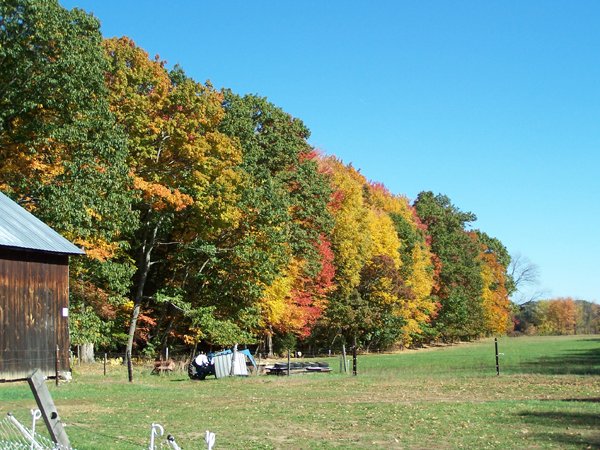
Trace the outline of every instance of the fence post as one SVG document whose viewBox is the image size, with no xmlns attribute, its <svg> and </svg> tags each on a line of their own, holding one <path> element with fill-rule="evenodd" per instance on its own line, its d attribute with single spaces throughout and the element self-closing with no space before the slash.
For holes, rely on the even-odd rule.
<svg viewBox="0 0 600 450">
<path fill-rule="evenodd" d="M 51 395 L 45 382 L 44 376 L 36 369 L 32 375 L 27 380 L 43 418 L 53 443 L 60 444 L 60 448 L 71 448 L 68 437 L 64 429 L 63 424 L 59 416 Z"/>
<path fill-rule="evenodd" d="M 287 375 L 290 376 L 290 368 L 291 364 L 290 355 L 290 349 L 288 349 L 287 356 Z"/>
<path fill-rule="evenodd" d="M 499 362 L 498 343 L 497 338 L 496 337 L 494 340 L 495 347 L 495 351 L 496 369 L 497 375 L 498 377 L 500 373 Z"/>
<path fill-rule="evenodd" d="M 132 382 L 133 380 L 133 372 L 132 367 L 131 352 L 129 351 L 127 351 L 126 358 L 127 358 L 128 378 L 129 382 Z"/>
<path fill-rule="evenodd" d="M 353 376 L 357 376 L 357 353 L 356 342 L 355 345 L 353 347 Z"/>
<path fill-rule="evenodd" d="M 344 373 L 347 373 L 348 370 L 347 365 L 347 359 L 345 344 L 343 344 L 342 347 L 343 366 L 343 368 Z"/>
<path fill-rule="evenodd" d="M 106 375 L 107 358 L 107 354 L 105 351 L 103 361 L 103 373 L 105 377 Z"/>
</svg>

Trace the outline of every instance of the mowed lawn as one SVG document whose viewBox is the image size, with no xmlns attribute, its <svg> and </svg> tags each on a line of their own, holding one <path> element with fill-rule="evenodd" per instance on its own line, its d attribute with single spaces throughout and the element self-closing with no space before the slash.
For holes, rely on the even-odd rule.
<svg viewBox="0 0 600 450">
<path fill-rule="evenodd" d="M 49 386 L 72 443 L 77 449 L 140 449 L 148 447 L 151 422 L 161 423 L 183 449 L 205 449 L 204 439 L 205 429 L 216 433 L 216 449 L 406 448 L 411 449 L 559 448 L 564 449 L 600 448 L 600 336 L 577 336 L 573 337 L 524 337 L 499 339 L 501 374 L 496 376 L 493 340 L 390 354 L 359 355 L 357 377 L 339 373 L 338 358 L 329 359 L 334 373 L 302 375 L 288 377 L 258 376 L 193 382 L 182 372 L 161 376 L 151 375 L 149 367 L 136 367 L 133 384 L 128 382 L 126 370 L 118 365 L 110 366 L 105 378 L 100 364 L 75 368 L 73 382 Z M 26 383 L 0 384 L 0 415 L 11 411 L 27 425 L 31 422 L 29 410 L 36 405 Z"/>
</svg>

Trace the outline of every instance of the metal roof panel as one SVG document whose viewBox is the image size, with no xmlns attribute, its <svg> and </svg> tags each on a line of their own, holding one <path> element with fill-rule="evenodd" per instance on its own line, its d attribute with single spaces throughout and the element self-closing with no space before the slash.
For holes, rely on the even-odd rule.
<svg viewBox="0 0 600 450">
<path fill-rule="evenodd" d="M 9 198 L 0 191 L 0 246 L 65 254 L 86 254 L 83 250 L 79 248 Z"/>
</svg>

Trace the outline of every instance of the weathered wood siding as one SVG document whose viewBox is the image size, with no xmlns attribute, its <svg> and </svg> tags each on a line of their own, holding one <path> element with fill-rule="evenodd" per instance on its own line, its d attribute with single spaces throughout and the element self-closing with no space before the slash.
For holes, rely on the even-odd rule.
<svg viewBox="0 0 600 450">
<path fill-rule="evenodd" d="M 68 317 L 63 317 L 63 308 L 68 308 L 68 256 L 48 253 L 14 250 L 0 247 L 0 380 L 11 380 L 27 378 L 38 367 L 45 376 L 55 374 L 56 347 L 59 346 L 59 371 L 69 370 L 69 348 Z"/>
</svg>

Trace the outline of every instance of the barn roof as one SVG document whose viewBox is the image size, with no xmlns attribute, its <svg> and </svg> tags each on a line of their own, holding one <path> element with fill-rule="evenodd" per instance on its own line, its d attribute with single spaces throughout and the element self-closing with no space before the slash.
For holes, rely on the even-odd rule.
<svg viewBox="0 0 600 450">
<path fill-rule="evenodd" d="M 39 251 L 64 254 L 84 254 L 85 252 L 73 244 L 2 193 L 0 191 L 0 247 L 7 247 Z"/>
</svg>

